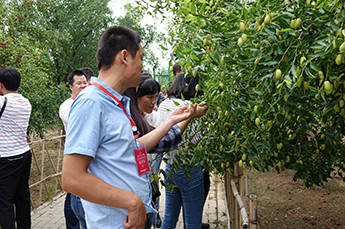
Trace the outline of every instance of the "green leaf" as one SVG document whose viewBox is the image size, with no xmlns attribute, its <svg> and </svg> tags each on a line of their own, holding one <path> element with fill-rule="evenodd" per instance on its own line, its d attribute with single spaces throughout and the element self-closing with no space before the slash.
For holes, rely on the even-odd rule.
<svg viewBox="0 0 345 229">
<path fill-rule="evenodd" d="M 195 6 L 193 2 L 191 4 L 191 12 L 194 14 L 196 14 L 197 11 Z"/>
<path fill-rule="evenodd" d="M 188 53 L 192 50 L 189 48 L 183 50 L 180 52 L 184 53 Z"/>
<path fill-rule="evenodd" d="M 323 56 L 321 57 L 326 56 L 328 55 L 328 52 L 319 52 L 314 54 L 310 57 L 313 58 L 320 57 Z"/>
<path fill-rule="evenodd" d="M 284 123 L 284 117 L 280 112 L 277 116 L 277 120 L 281 123 Z"/>
<path fill-rule="evenodd" d="M 185 101 L 185 99 L 182 93 L 181 94 L 181 100 L 184 101 Z"/>
<path fill-rule="evenodd" d="M 295 81 L 298 77 L 296 73 L 296 68 L 294 64 L 291 68 L 292 76 L 293 74 L 293 78 Z"/>
<path fill-rule="evenodd" d="M 284 78 L 284 82 L 287 84 L 291 84 L 293 82 L 291 80 L 285 79 Z"/>
<path fill-rule="evenodd" d="M 253 120 L 255 118 L 256 114 L 253 110 L 250 115 L 250 120 Z"/>
<path fill-rule="evenodd" d="M 193 53 L 191 53 L 191 56 L 193 60 L 197 61 L 201 60 Z"/>
<path fill-rule="evenodd" d="M 204 3 L 201 8 L 199 13 L 202 15 L 204 12 L 204 8 L 205 10 L 206 3 Z"/>
<path fill-rule="evenodd" d="M 280 24 L 281 24 L 283 28 L 287 28 L 289 27 L 289 23 L 288 22 L 285 18 L 279 17 L 278 20 Z M 288 29 L 284 29 L 286 30 Z"/>
<path fill-rule="evenodd" d="M 246 8 L 244 7 L 242 11 L 243 13 L 243 17 L 242 18 L 243 20 L 247 20 L 248 16 L 248 12 Z"/>
<path fill-rule="evenodd" d="M 261 62 L 260 61 L 259 65 L 263 65 L 267 66 L 276 65 L 278 62 L 274 60 L 269 61 Z"/>
<path fill-rule="evenodd" d="M 175 106 L 180 106 L 180 103 L 176 102 L 178 101 L 172 100 Z M 182 95 L 182 94 L 181 93 L 181 95 Z"/>
<path fill-rule="evenodd" d="M 325 1 L 326 3 L 326 0 L 318 0 L 315 5 L 314 8 L 314 9 L 318 7 L 319 5 L 324 4 Z"/>
<path fill-rule="evenodd" d="M 321 70 L 317 65 L 312 62 L 311 61 L 310 65 L 313 70 L 317 72 L 321 71 Z"/>
<path fill-rule="evenodd" d="M 159 44 L 160 48 L 166 51 L 168 50 L 168 48 L 161 44 L 160 45 Z"/>
</svg>

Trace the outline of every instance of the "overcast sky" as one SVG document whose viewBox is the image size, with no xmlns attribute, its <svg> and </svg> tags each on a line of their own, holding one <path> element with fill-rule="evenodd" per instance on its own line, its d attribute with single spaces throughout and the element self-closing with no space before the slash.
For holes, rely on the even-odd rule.
<svg viewBox="0 0 345 229">
<path fill-rule="evenodd" d="M 113 0 L 109 3 L 109 7 L 113 10 L 114 17 L 124 16 L 124 6 L 128 3 L 130 3 L 134 5 L 136 4 L 134 0 Z M 161 67 L 166 68 L 168 68 L 169 63 L 169 59 L 163 59 L 162 54 L 160 48 L 157 44 L 153 44 L 152 49 L 156 51 L 155 52 L 160 61 Z M 142 24 L 154 24 L 154 19 L 149 15 L 143 18 Z M 156 28 L 159 32 L 163 32 L 164 31 L 166 27 L 166 23 L 161 23 L 156 21 L 156 25 L 160 25 Z"/>
</svg>

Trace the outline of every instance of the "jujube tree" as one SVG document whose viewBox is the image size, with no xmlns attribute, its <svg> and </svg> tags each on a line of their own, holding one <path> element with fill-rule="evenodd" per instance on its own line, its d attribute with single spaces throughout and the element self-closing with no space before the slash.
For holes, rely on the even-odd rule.
<svg viewBox="0 0 345 229">
<path fill-rule="evenodd" d="M 273 167 L 279 171 L 285 168 L 295 170 L 294 179 L 302 179 L 307 186 L 318 185 L 335 175 L 343 178 L 345 153 L 343 139 L 345 120 L 345 86 L 344 41 L 345 31 L 344 24 L 345 14 L 344 3 L 337 1 L 319 1 L 315 2 L 305 1 L 217 1 L 188 0 L 184 1 L 159 1 L 156 10 L 164 7 L 174 14 L 174 26 L 171 32 L 174 60 L 181 65 L 188 76 L 198 70 L 202 79 L 198 87 L 205 92 L 203 99 L 211 108 L 202 125 L 209 124 L 201 131 L 203 137 L 194 148 L 194 158 L 210 169 L 221 172 L 230 172 L 235 162 L 244 167 L 253 167 L 261 172 Z"/>
</svg>

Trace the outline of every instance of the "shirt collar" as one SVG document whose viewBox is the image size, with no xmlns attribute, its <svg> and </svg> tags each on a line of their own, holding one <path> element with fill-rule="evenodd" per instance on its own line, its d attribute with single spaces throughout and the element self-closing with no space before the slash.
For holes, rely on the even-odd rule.
<svg viewBox="0 0 345 229">
<path fill-rule="evenodd" d="M 130 112 L 130 98 L 124 95 L 119 94 L 119 93 L 114 90 L 109 86 L 102 81 L 96 77 L 91 77 L 91 82 L 95 82 L 101 85 L 102 86 L 112 94 L 118 99 L 119 99 L 126 109 L 129 114 Z M 114 100 L 110 98 L 112 100 L 118 105 L 118 103 Z"/>
</svg>

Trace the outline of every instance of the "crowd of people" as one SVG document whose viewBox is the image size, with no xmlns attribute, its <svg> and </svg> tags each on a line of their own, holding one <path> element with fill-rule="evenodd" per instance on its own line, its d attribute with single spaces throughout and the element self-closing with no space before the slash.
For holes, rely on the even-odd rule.
<svg viewBox="0 0 345 229">
<path fill-rule="evenodd" d="M 166 189 L 165 213 L 163 218 L 158 214 L 160 190 L 154 176 L 160 170 L 162 158 L 166 157 L 165 174 L 170 174 L 176 155 L 193 153 L 178 150 L 182 139 L 194 142 L 198 140 L 198 135 L 189 136 L 187 129 L 195 129 L 197 124 L 190 124 L 191 120 L 200 118 L 207 112 L 208 106 L 201 104 L 193 104 L 190 100 L 203 94 L 194 88 L 199 82 L 199 75 L 187 77 L 176 63 L 173 68 L 176 77 L 165 95 L 161 92 L 161 85 L 148 73 L 142 69 L 143 52 L 140 35 L 134 31 L 124 26 L 112 26 L 104 32 L 100 39 L 96 55 L 99 74 L 95 77 L 93 71 L 86 67 L 72 72 L 68 77 L 68 83 L 72 96 L 60 105 L 59 112 L 66 134 L 62 175 L 62 187 L 67 193 L 65 201 L 64 210 L 67 229 L 84 228 L 175 228 L 182 208 L 184 227 L 188 229 L 210 228 L 208 224 L 202 224 L 202 212 L 210 185 L 208 172 L 199 164 L 193 164 L 192 170 L 188 169 L 187 162 L 183 162 L 174 174 L 165 177 L 165 183 L 175 186 L 173 191 Z M 31 160 L 31 153 L 26 141 L 26 131 L 31 111 L 30 102 L 19 94 L 20 74 L 15 68 L 5 68 L 0 71 L 0 97 L 0 193 L 0 225 L 2 229 L 23 228 L 30 228 L 30 197 L 28 183 Z M 20 133 L 13 137 L 10 129 L 20 129 Z M 186 170 L 190 175 L 189 180 L 185 176 Z"/>
</svg>

